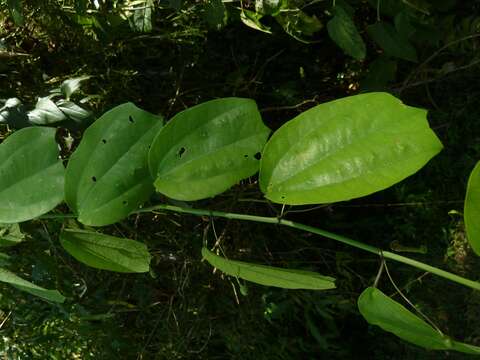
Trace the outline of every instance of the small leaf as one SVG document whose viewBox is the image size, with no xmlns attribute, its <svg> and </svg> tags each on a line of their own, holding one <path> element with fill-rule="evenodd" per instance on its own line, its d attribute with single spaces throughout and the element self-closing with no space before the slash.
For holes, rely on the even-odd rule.
<svg viewBox="0 0 480 360">
<path fill-rule="evenodd" d="M 138 9 L 134 10 L 133 15 L 130 19 L 129 18 L 131 27 L 134 31 L 140 32 L 147 33 L 152 31 L 152 16 L 154 5 L 153 0 L 148 0 L 139 3 Z"/>
<path fill-rule="evenodd" d="M 81 107 L 70 101 L 65 100 L 61 100 L 57 102 L 58 108 L 70 119 L 77 123 L 83 123 L 91 119 L 92 115 L 89 111 L 84 109 Z"/>
<path fill-rule="evenodd" d="M 25 240 L 25 235 L 22 233 L 18 224 L 14 223 L 15 224 L 0 224 L 0 247 L 4 247 L 13 246 Z"/>
<path fill-rule="evenodd" d="M 226 8 L 222 0 L 207 0 L 205 7 L 204 18 L 209 26 L 215 29 L 220 29 L 226 24 L 227 14 Z"/>
<path fill-rule="evenodd" d="M 442 145 L 428 125 L 425 110 L 407 106 L 399 100 L 387 93 L 369 93 L 344 98 L 319 105 L 301 114 L 278 129 L 265 146 L 260 169 L 260 186 L 266 197 L 273 202 L 294 205 L 325 203 L 347 200 L 363 196 L 385 189 L 411 175 L 421 168 L 442 149 Z"/>
<path fill-rule="evenodd" d="M 255 0 L 255 11 L 258 13 L 265 15 L 270 15 L 274 16 L 278 14 L 282 7 L 286 2 L 285 0 Z"/>
<path fill-rule="evenodd" d="M 458 342 L 440 333 L 430 325 L 398 303 L 375 288 L 369 286 L 360 296 L 358 300 L 358 307 L 361 314 L 370 324 L 378 326 L 384 330 L 392 333 L 404 340 L 414 344 L 428 349 L 437 350 L 452 350 L 472 354 L 480 354 L 480 348 L 475 346 Z"/>
<path fill-rule="evenodd" d="M 29 121 L 34 124 L 39 125 L 47 125 L 59 122 L 65 120 L 66 118 L 65 114 L 61 111 L 53 101 L 46 97 L 42 98 L 39 98 L 36 105 L 34 110 L 30 111 L 28 114 Z"/>
<path fill-rule="evenodd" d="M 480 162 L 478 162 L 471 173 L 468 181 L 464 209 L 464 219 L 468 242 L 476 254 L 480 256 Z"/>
<path fill-rule="evenodd" d="M 64 168 L 59 157 L 58 145 L 55 141 L 55 128 L 28 127 L 17 131 L 8 137 L 0 146 L 0 223 L 17 223 L 35 218 L 51 210 L 63 200 Z"/>
<path fill-rule="evenodd" d="M 129 239 L 115 237 L 87 231 L 79 230 L 65 229 L 60 236 L 60 242 L 64 249 L 72 256 L 79 261 L 91 267 L 106 270 L 125 273 L 135 273 L 148 272 L 151 257 L 145 244 Z"/>
<path fill-rule="evenodd" d="M 261 23 L 261 21 L 260 21 L 263 16 L 263 14 L 258 13 L 245 9 L 243 9 L 240 14 L 240 18 L 243 23 L 253 29 L 264 32 L 270 34 L 272 33 L 270 28 L 267 26 Z"/>
<path fill-rule="evenodd" d="M 65 182 L 65 191 L 66 201 L 70 208 L 78 214 L 78 220 L 84 224 L 92 226 L 101 226 L 114 223 L 127 216 L 140 205 L 147 200 L 154 191 L 147 163 L 149 145 L 163 125 L 162 118 L 142 110 L 131 103 L 127 103 L 118 106 L 107 112 L 94 122 L 85 132 L 79 146 L 71 156 L 67 168 Z"/>
<path fill-rule="evenodd" d="M 272 286 L 289 289 L 300 289 L 323 290 L 331 289 L 335 288 L 335 279 L 327 276 L 323 276 L 315 272 L 289 269 L 285 269 L 262 265 L 252 264 L 239 261 L 229 260 L 214 254 L 206 248 L 202 248 L 202 257 L 214 267 L 220 270 L 226 274 L 262 285 L 268 286 Z"/>
<path fill-rule="evenodd" d="M 255 102 L 253 100 L 237 98 L 225 98 L 210 101 L 190 108 L 178 114 L 170 120 L 154 140 L 149 155 L 149 164 L 151 173 L 155 179 L 155 186 L 158 191 L 174 199 L 188 201 L 203 199 L 214 196 L 223 192 L 241 180 L 253 175 L 258 171 L 259 162 L 256 155 L 262 151 L 270 131 L 263 123 Z"/>
<path fill-rule="evenodd" d="M 22 4 L 20 0 L 7 0 L 7 5 L 11 16 L 16 26 L 22 26 L 24 23 L 24 17 L 22 8 Z"/>
<path fill-rule="evenodd" d="M 383 22 L 378 22 L 367 27 L 367 32 L 372 38 L 388 55 L 413 62 L 417 62 L 417 54 L 415 49 L 408 40 L 399 34 L 391 24 Z"/>
<path fill-rule="evenodd" d="M 366 53 L 366 49 L 365 44 L 357 29 L 353 20 L 343 8 L 337 5 L 334 10 L 334 16 L 327 24 L 327 28 L 330 38 L 347 54 L 358 60 L 364 60 Z"/>
<path fill-rule="evenodd" d="M 28 281 L 23 279 L 16 275 L 5 269 L 0 268 L 0 282 L 8 283 L 20 290 L 27 292 L 31 294 L 49 301 L 63 303 L 65 299 L 63 295 L 56 290 L 48 290 L 34 284 Z"/>
<path fill-rule="evenodd" d="M 299 9 L 289 9 L 288 11 L 282 12 L 278 14 L 275 18 L 277 21 L 283 28 L 285 32 L 297 40 L 306 43 L 312 42 L 311 38 L 314 34 L 322 29 L 323 25 L 319 19 L 314 15 L 311 16 L 307 14 Z"/>
<path fill-rule="evenodd" d="M 60 90 L 68 101 L 72 94 L 79 90 L 81 86 L 81 82 L 82 82 L 90 78 L 90 76 L 81 76 L 74 78 L 68 79 L 64 81 L 63 82 L 60 87 Z"/>
</svg>

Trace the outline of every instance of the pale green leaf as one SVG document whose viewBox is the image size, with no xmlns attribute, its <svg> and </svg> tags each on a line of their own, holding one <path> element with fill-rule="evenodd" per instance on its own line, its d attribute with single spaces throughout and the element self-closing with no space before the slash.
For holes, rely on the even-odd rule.
<svg viewBox="0 0 480 360">
<path fill-rule="evenodd" d="M 81 82 L 82 82 L 90 78 L 90 76 L 81 76 L 79 77 L 71 78 L 66 80 L 61 83 L 60 90 L 61 92 L 67 100 L 71 97 L 72 94 L 79 90 L 81 86 Z"/>
<path fill-rule="evenodd" d="M 327 24 L 327 28 L 330 38 L 347 54 L 358 60 L 364 60 L 366 53 L 366 49 L 365 44 L 357 29 L 353 20 L 347 12 L 341 7 L 337 5 L 334 10 L 334 16 Z"/>
<path fill-rule="evenodd" d="M 327 276 L 323 276 L 315 272 L 280 268 L 262 265 L 252 264 L 244 262 L 226 259 L 214 254 L 206 248 L 202 248 L 202 257 L 214 267 L 220 270 L 226 274 L 232 276 L 266 286 L 272 286 L 289 289 L 300 289 L 323 290 L 335 288 L 335 279 Z"/>
<path fill-rule="evenodd" d="M 22 233 L 18 224 L 14 223 L 15 224 L 0 224 L 0 247 L 4 247 L 13 246 L 25 240 L 25 235 Z"/>
<path fill-rule="evenodd" d="M 66 200 L 71 209 L 78 215 L 78 220 L 86 225 L 101 226 L 114 223 L 127 216 L 140 205 L 147 200 L 154 190 L 147 163 L 148 149 L 153 139 L 163 125 L 162 118 L 142 110 L 131 103 L 127 103 L 118 106 L 107 112 L 98 119 L 85 131 L 81 143 L 70 158 L 67 168 L 65 183 L 65 192 Z"/>
<path fill-rule="evenodd" d="M 0 223 L 17 223 L 35 218 L 51 210 L 63 200 L 64 196 L 63 188 L 64 182 L 64 168 L 59 157 L 58 145 L 55 141 L 55 129 L 50 128 L 30 127 L 19 130 L 8 137 L 0 146 Z"/>
<path fill-rule="evenodd" d="M 57 106 L 53 101 L 46 97 L 42 98 L 39 98 L 36 105 L 34 110 L 33 110 L 28 113 L 28 117 L 29 121 L 33 124 L 40 125 L 47 125 L 55 123 L 66 120 L 66 116 Z"/>
<path fill-rule="evenodd" d="M 134 240 L 105 235 L 98 233 L 80 230 L 65 229 L 60 236 L 60 242 L 64 249 L 77 260 L 91 267 L 111 271 L 127 273 L 135 273 L 148 272 L 151 257 L 145 244 Z"/>
<path fill-rule="evenodd" d="M 70 101 L 65 100 L 61 100 L 57 102 L 58 108 L 70 119 L 77 123 L 82 123 L 91 119 L 92 114 L 88 111 Z"/>
<path fill-rule="evenodd" d="M 270 27 L 267 26 L 262 23 L 261 24 L 261 19 L 263 16 L 263 14 L 254 12 L 246 9 L 243 9 L 240 14 L 240 18 L 243 23 L 249 27 L 256 30 L 264 32 L 270 34 L 272 33 Z"/>
<path fill-rule="evenodd" d="M 369 286 L 360 296 L 358 300 L 358 307 L 361 314 L 370 324 L 378 326 L 384 330 L 394 334 L 402 339 L 421 347 L 434 350 L 452 350 L 472 354 L 480 354 L 480 348 L 475 346 L 466 344 L 453 340 L 437 331 L 433 327 L 398 303 L 375 288 Z"/>
<path fill-rule="evenodd" d="M 386 93 L 369 93 L 344 98 L 319 105 L 301 114 L 281 127 L 272 137 L 266 145 L 261 161 L 260 178 L 260 186 L 266 197 L 273 202 L 294 205 L 328 203 L 361 197 L 386 188 L 413 174 L 421 168 L 442 149 L 442 145 L 428 125 L 425 110 L 407 106 L 394 97 Z"/>
<path fill-rule="evenodd" d="M 214 196 L 223 192 L 241 180 L 253 175 L 258 171 L 259 162 L 256 156 L 263 148 L 270 131 L 263 123 L 255 102 L 253 100 L 237 98 L 225 98 L 207 102 L 190 108 L 178 114 L 170 120 L 154 140 L 149 155 L 150 172 L 155 179 L 155 186 L 158 191 L 174 199 L 188 201 L 202 199 Z"/>
<path fill-rule="evenodd" d="M 478 162 L 471 173 L 468 182 L 464 207 L 464 219 L 468 242 L 476 254 L 480 256 L 480 162 Z"/>
</svg>

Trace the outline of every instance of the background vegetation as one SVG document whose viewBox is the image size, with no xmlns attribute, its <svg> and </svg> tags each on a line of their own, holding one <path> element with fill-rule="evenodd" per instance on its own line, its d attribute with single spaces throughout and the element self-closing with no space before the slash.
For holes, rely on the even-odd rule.
<svg viewBox="0 0 480 360">
<path fill-rule="evenodd" d="M 408 254 L 478 281 L 480 262 L 467 246 L 461 215 L 468 174 L 480 157 L 480 2 L 447 0 L 373 1 L 252 1 L 223 3 L 219 0 L 201 1 L 103 1 L 9 0 L 0 2 L 0 99 L 18 98 L 22 104 L 14 108 L 20 113 L 34 108 L 38 97 L 47 95 L 67 78 L 89 76 L 71 100 L 92 114 L 62 126 L 58 134 L 66 159 L 88 123 L 111 107 L 127 101 L 168 118 L 187 107 L 218 97 L 234 96 L 255 98 L 269 127 L 275 129 L 299 113 L 317 104 L 362 91 L 388 90 L 410 105 L 428 108 L 430 123 L 446 148 L 420 172 L 388 190 L 358 200 L 314 208 L 286 208 L 288 218 L 331 230 L 386 249 L 418 251 Z M 38 220 L 21 225 L 26 241 L 4 251 L 9 257 L 0 258 L 0 264 L 45 287 L 58 288 L 69 299 L 62 305 L 53 305 L 0 284 L 0 355 L 7 359 L 263 359 L 333 358 L 414 359 L 463 358 L 463 355 L 431 352 L 411 346 L 368 324 L 359 316 L 355 303 L 360 292 L 374 280 L 379 265 L 378 258 L 312 235 L 273 226 L 159 213 L 134 216 L 108 229 L 108 233 L 145 241 L 154 257 L 150 274 L 122 275 L 88 268 L 67 255 L 58 243 L 61 222 Z M 480 294 L 399 264 L 390 264 L 390 271 L 397 286 L 444 331 L 471 344 L 480 345 Z M 338 289 L 326 292 L 290 291 L 247 284 L 240 287 L 236 280 L 222 277 L 201 261 L 200 250 L 204 237 L 211 243 L 219 242 L 228 257 L 263 263 L 317 270 L 323 274 L 336 274 Z M 281 209 L 265 202 L 253 178 L 219 196 L 196 205 L 221 210 L 276 215 Z M 4 120 L 2 136 L 24 123 Z M 386 276 L 380 285 L 388 295 L 396 292 Z M 355 42 L 346 45 L 339 29 L 350 33 Z M 372 30 L 372 24 L 383 24 L 387 31 Z M 334 18 L 343 26 L 336 29 L 330 22 Z M 158 196 L 151 203 L 169 200 Z"/>
</svg>

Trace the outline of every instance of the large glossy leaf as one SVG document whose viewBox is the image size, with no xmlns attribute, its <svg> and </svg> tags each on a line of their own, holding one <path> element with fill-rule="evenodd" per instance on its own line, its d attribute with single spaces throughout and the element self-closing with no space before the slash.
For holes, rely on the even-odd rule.
<svg viewBox="0 0 480 360">
<path fill-rule="evenodd" d="M 266 145 L 261 162 L 260 177 L 260 185 L 267 198 L 275 202 L 294 205 L 324 203 L 347 200 L 367 195 L 386 188 L 398 182 L 417 171 L 442 149 L 442 145 L 428 125 L 425 110 L 407 106 L 394 97 L 386 93 L 369 93 L 345 98 L 319 105 L 301 114 L 281 127 L 272 137 Z"/>
<path fill-rule="evenodd" d="M 0 247 L 5 247 L 12 246 L 16 245 L 21 242 L 25 240 L 25 235 L 21 231 L 19 225 L 15 223 L 16 224 L 0 224 Z"/>
<path fill-rule="evenodd" d="M 397 31 L 391 24 L 383 22 L 378 22 L 367 27 L 367 32 L 372 38 L 388 55 L 413 62 L 417 62 L 417 54 L 415 49 L 406 38 L 400 35 Z"/>
<path fill-rule="evenodd" d="M 272 286 L 289 289 L 302 289 L 323 290 L 335 288 L 335 279 L 327 276 L 323 276 L 314 272 L 280 268 L 254 264 L 233 260 L 229 260 L 214 254 L 206 248 L 202 248 L 202 257 L 209 262 L 214 267 L 229 275 L 259 284 L 267 286 Z"/>
<path fill-rule="evenodd" d="M 387 296 L 377 289 L 369 286 L 360 296 L 358 300 L 358 307 L 362 315 L 370 324 L 379 326 L 384 330 L 392 333 L 404 340 L 425 348 L 435 350 L 453 350 L 473 354 L 480 354 L 480 348 L 453 340 L 437 331 L 430 325 L 398 303 Z"/>
<path fill-rule="evenodd" d="M 148 169 L 147 162 L 148 149 L 155 136 L 163 125 L 162 118 L 139 109 L 130 102 L 116 107 L 106 113 L 97 120 L 86 130 L 79 146 L 71 156 L 67 167 L 65 185 L 65 194 L 68 205 L 77 213 L 79 221 L 87 225 L 100 226 L 114 223 L 127 216 L 133 210 L 146 201 L 154 190 Z"/>
<path fill-rule="evenodd" d="M 89 266 L 100 269 L 128 273 L 139 273 L 149 271 L 149 265 L 151 257 L 145 244 L 129 239 L 115 237 L 93 232 L 78 230 L 66 229 L 61 233 L 60 240 L 61 244 L 67 252 L 79 261 Z"/>
<path fill-rule="evenodd" d="M 14 223 L 29 220 L 39 216 L 51 210 L 63 200 L 64 168 L 58 157 L 58 146 L 55 140 L 55 129 L 47 128 L 30 127 L 18 131 L 9 136 L 0 146 L 0 223 Z"/>
<path fill-rule="evenodd" d="M 235 98 L 226 98 L 210 101 L 190 108 L 178 114 L 170 120 L 155 139 L 149 154 L 150 171 L 155 179 L 155 186 L 158 191 L 174 199 L 187 201 L 201 199 L 213 196 L 223 192 L 241 180 L 255 174 L 258 170 L 259 162 L 256 158 L 257 153 L 261 152 L 270 131 L 263 123 L 254 100 Z"/>
<path fill-rule="evenodd" d="M 65 298 L 63 295 L 56 290 L 48 290 L 34 284 L 28 281 L 23 279 L 9 271 L 5 269 L 0 268 L 0 282 L 8 283 L 12 285 L 18 289 L 29 293 L 49 301 L 61 303 L 64 302 Z"/>
<path fill-rule="evenodd" d="M 330 38 L 347 54 L 356 59 L 361 60 L 365 58 L 366 52 L 365 44 L 357 29 L 351 16 L 341 7 L 337 5 L 334 10 L 334 16 L 327 24 L 327 28 Z"/>
<path fill-rule="evenodd" d="M 468 242 L 476 254 L 480 256 L 480 162 L 478 162 L 469 177 L 464 208 L 464 219 L 467 235 Z"/>
</svg>

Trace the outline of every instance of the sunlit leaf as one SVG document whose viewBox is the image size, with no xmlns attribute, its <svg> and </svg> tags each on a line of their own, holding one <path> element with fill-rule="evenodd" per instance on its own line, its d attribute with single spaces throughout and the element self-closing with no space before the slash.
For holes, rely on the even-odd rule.
<svg viewBox="0 0 480 360">
<path fill-rule="evenodd" d="M 471 173 L 468 182 L 464 208 L 464 219 L 468 242 L 476 254 L 480 256 L 480 162 L 478 162 Z"/>
<path fill-rule="evenodd" d="M 80 89 L 81 85 L 82 82 L 90 78 L 90 76 L 82 76 L 74 78 L 68 79 L 64 81 L 63 82 L 60 87 L 60 90 L 67 100 L 70 98 L 73 93 Z"/>
<path fill-rule="evenodd" d="M 288 1 L 282 0 L 255 0 L 255 11 L 258 13 L 265 15 L 271 15 L 275 16 L 279 12 L 282 7 Z"/>
<path fill-rule="evenodd" d="M 243 9 L 240 14 L 240 18 L 243 23 L 253 29 L 261 31 L 267 33 L 271 34 L 271 28 L 261 23 L 261 19 L 263 16 L 263 14 L 254 12 L 246 9 Z"/>
<path fill-rule="evenodd" d="M 0 223 L 17 223 L 35 218 L 51 210 L 63 200 L 64 168 L 59 157 L 58 145 L 55 141 L 55 129 L 50 128 L 30 127 L 15 132 L 6 139 L 0 146 Z"/>
<path fill-rule="evenodd" d="M 57 102 L 58 108 L 70 119 L 77 123 L 82 123 L 87 121 L 91 118 L 92 114 L 87 110 L 86 110 L 81 107 L 70 101 L 65 100 L 61 100 Z"/>
<path fill-rule="evenodd" d="M 49 301 L 63 303 L 65 298 L 61 293 L 56 290 L 51 290 L 45 289 L 30 282 L 21 278 L 20 277 L 5 269 L 0 268 L 0 282 L 4 282 L 12 285 L 18 289 L 27 292 L 31 294 Z"/>
<path fill-rule="evenodd" d="M 25 240 L 25 235 L 22 233 L 18 224 L 14 223 L 15 224 L 0 224 L 0 247 L 4 247 L 13 246 Z"/>
<path fill-rule="evenodd" d="M 425 110 L 407 106 L 394 97 L 386 93 L 369 93 L 344 98 L 319 105 L 305 112 L 288 122 L 275 132 L 265 147 L 261 163 L 260 176 L 260 185 L 267 198 L 277 203 L 295 205 L 336 202 L 361 197 L 386 188 L 413 174 L 421 168 L 442 149 L 442 145 L 428 125 Z"/>
<path fill-rule="evenodd" d="M 415 49 L 406 38 L 399 34 L 395 28 L 391 24 L 384 22 L 378 22 L 367 27 L 367 32 L 372 38 L 388 55 L 413 62 L 417 62 L 417 54 Z"/>
<path fill-rule="evenodd" d="M 53 101 L 46 97 L 42 97 L 44 98 L 39 98 L 36 104 L 35 109 L 28 113 L 28 117 L 30 122 L 37 125 L 47 125 L 55 123 L 66 120 L 66 116 L 57 106 Z"/>
<path fill-rule="evenodd" d="M 153 139 L 163 125 L 162 118 L 142 110 L 131 103 L 127 103 L 118 106 L 104 114 L 91 125 L 85 132 L 79 146 L 71 156 L 67 167 L 65 183 L 65 194 L 67 203 L 78 216 L 78 220 L 86 225 L 99 226 L 115 223 L 125 217 L 133 210 L 147 200 L 154 190 L 147 163 L 148 149 Z"/>
<path fill-rule="evenodd" d="M 206 248 L 202 248 L 202 257 L 214 267 L 220 270 L 226 274 L 232 276 L 266 286 L 272 286 L 289 289 L 300 289 L 323 290 L 335 288 L 335 279 L 327 276 L 323 276 L 315 272 L 280 268 L 262 265 L 252 264 L 244 262 L 226 259 L 214 254 Z"/>
<path fill-rule="evenodd" d="M 152 17 L 154 5 L 153 0 L 147 0 L 142 2 L 137 5 L 137 9 L 135 9 L 133 15 L 130 19 L 131 28 L 135 31 L 147 33 L 152 31 Z"/>
<path fill-rule="evenodd" d="M 98 233 L 79 230 L 66 229 L 61 233 L 60 240 L 61 244 L 65 250 L 77 260 L 91 267 L 111 271 L 129 273 L 127 272 L 138 273 L 149 271 L 149 265 L 151 257 L 145 244 L 134 240 L 105 235 Z"/>
<path fill-rule="evenodd" d="M 473 354 L 480 354 L 480 348 L 478 347 L 458 342 L 440 333 L 430 325 L 398 303 L 375 288 L 369 286 L 360 296 L 358 300 L 358 307 L 361 314 L 370 324 L 378 326 L 384 330 L 392 333 L 404 340 L 414 344 L 428 349 L 437 350 L 453 350 Z"/>
<path fill-rule="evenodd" d="M 22 4 L 20 0 L 7 0 L 6 2 L 11 16 L 16 26 L 22 26 L 24 23 L 24 17 L 22 8 Z"/>
<path fill-rule="evenodd" d="M 270 131 L 263 123 L 255 102 L 253 100 L 237 98 L 225 98 L 207 102 L 190 108 L 178 114 L 170 120 L 158 135 L 152 145 L 149 156 L 150 171 L 155 179 L 155 186 L 158 191 L 174 199 L 190 201 L 211 197 L 223 192 L 241 180 L 253 175 L 258 171 L 259 162 L 257 158 L 263 148 Z"/>
</svg>

